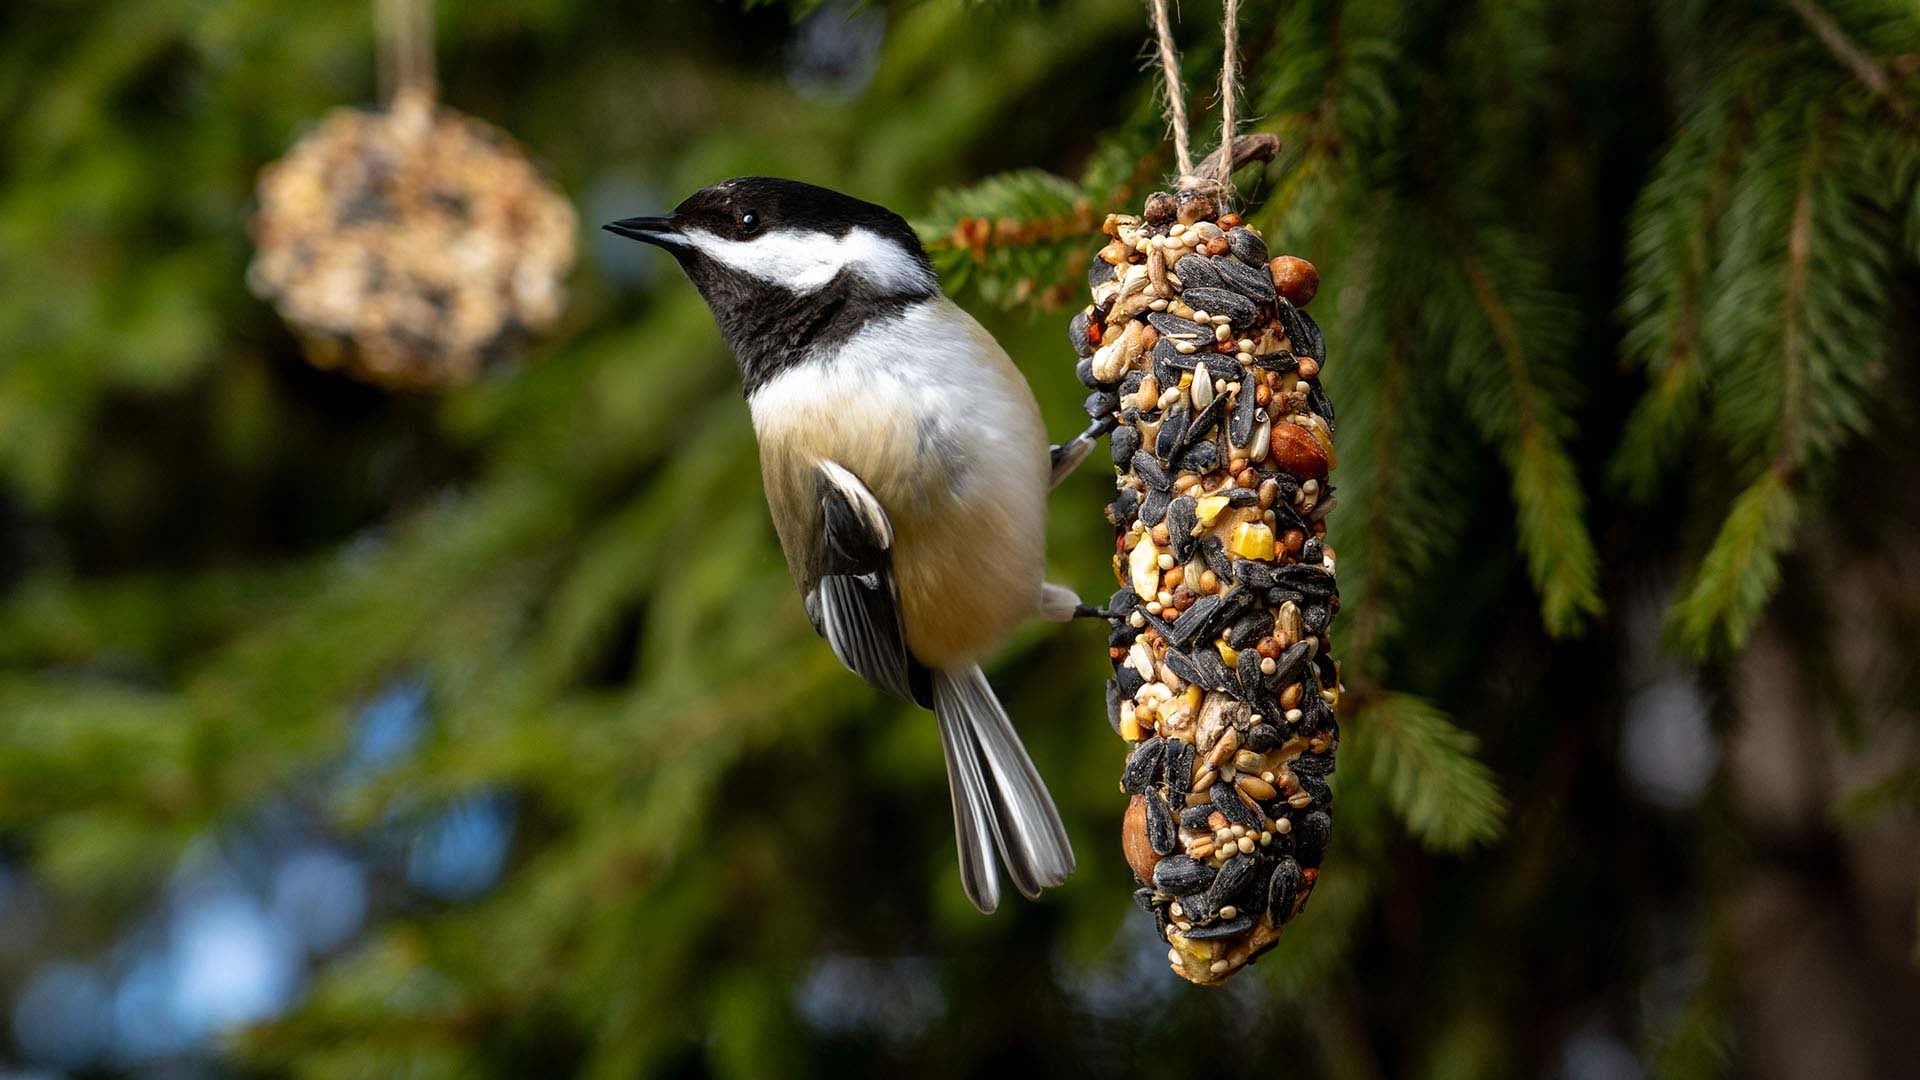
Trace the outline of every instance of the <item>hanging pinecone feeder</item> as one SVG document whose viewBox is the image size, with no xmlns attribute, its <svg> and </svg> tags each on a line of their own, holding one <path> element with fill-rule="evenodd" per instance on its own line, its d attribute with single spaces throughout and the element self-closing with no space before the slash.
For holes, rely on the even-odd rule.
<svg viewBox="0 0 1920 1080">
<path fill-rule="evenodd" d="M 574 260 L 576 220 L 570 203 L 504 131 L 434 103 L 423 4 L 414 4 L 391 18 L 406 29 L 388 34 L 388 48 L 412 58 L 397 61 L 399 87 L 384 110 L 338 109 L 261 174 L 252 232 L 257 251 L 247 277 L 254 293 L 270 300 L 300 336 L 312 363 L 402 391 L 462 384 L 554 323 L 563 307 L 565 277 Z"/>
<path fill-rule="evenodd" d="M 1262 237 L 1226 207 L 1233 167 L 1251 158 L 1271 158 L 1278 142 L 1269 136 L 1232 137 L 1229 119 L 1227 145 L 1198 169 L 1185 169 L 1176 191 L 1151 194 L 1139 215 L 1109 214 L 1089 275 L 1093 302 L 1071 322 L 1070 334 L 1096 423 L 1110 423 L 1117 492 L 1106 512 L 1117 533 L 1113 568 L 1121 586 L 1106 606 L 1115 676 L 1106 687 L 1109 722 L 1130 745 L 1119 785 L 1130 797 L 1122 828 L 1122 850 L 1140 885 L 1134 900 L 1157 920 L 1174 971 L 1194 983 L 1219 983 L 1269 948 L 1311 896 L 1330 837 L 1340 672 L 1330 653 L 1329 627 L 1339 603 L 1324 519 L 1333 506 L 1334 411 L 1318 377 L 1326 358 L 1323 336 L 1303 309 L 1317 288 L 1317 274 L 1303 259 L 1271 258 Z M 1174 127 L 1184 163 L 1184 117 Z"/>
</svg>

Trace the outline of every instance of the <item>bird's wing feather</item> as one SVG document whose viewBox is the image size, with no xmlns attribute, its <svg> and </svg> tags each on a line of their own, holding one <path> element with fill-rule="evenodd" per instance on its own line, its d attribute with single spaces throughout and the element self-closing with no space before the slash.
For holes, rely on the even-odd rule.
<svg viewBox="0 0 1920 1080">
<path fill-rule="evenodd" d="M 907 651 L 891 567 L 893 530 L 882 505 L 862 481 L 836 462 L 824 461 L 819 464 L 815 491 L 820 502 L 822 531 L 814 589 L 809 593 L 807 607 L 816 627 L 845 666 L 877 688 L 911 700 L 923 700 L 929 685 L 926 671 Z"/>
</svg>

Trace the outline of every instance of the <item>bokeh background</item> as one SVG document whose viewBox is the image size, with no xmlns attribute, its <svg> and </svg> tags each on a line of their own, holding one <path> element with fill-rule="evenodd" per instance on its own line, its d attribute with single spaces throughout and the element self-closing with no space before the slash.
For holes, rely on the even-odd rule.
<svg viewBox="0 0 1920 1080">
<path fill-rule="evenodd" d="M 1920 306 L 1920 14 L 1896 0 L 1521 2 L 1246 0 L 1242 25 L 1249 125 L 1284 139 L 1282 159 L 1238 180 L 1272 247 L 1316 262 L 1340 435 L 1341 650 L 1347 687 L 1334 845 L 1311 905 L 1272 954 L 1218 991 L 1173 979 L 1118 853 L 1120 745 L 1103 723 L 1101 626 L 1034 627 L 990 667 L 1074 833 L 1081 870 L 1047 898 L 980 918 L 960 896 L 934 725 L 840 672 L 791 593 L 758 490 L 755 451 L 730 364 L 699 301 L 661 254 L 594 230 L 736 173 L 791 174 L 892 205 L 920 223 L 950 286 L 1018 358 L 1061 438 L 1084 423 L 1065 330 L 1101 214 L 1133 208 L 1171 170 L 1135 2 L 780 4 L 471 0 L 441 6 L 433 39 L 443 103 L 510 131 L 579 211 L 579 256 L 560 323 L 468 384 L 397 393 L 307 364 L 300 341 L 246 282 L 256 175 L 334 107 L 380 104 L 375 14 L 364 0 L 12 0 L 0 16 L 0 1076 L 383 1077 L 916 1074 L 1679 1077 L 1920 1075 L 1916 669 L 1920 646 Z M 1054 496 L 1050 572 L 1093 597 L 1112 589 L 1099 458 Z M 1210 131 L 1219 6 L 1188 0 L 1179 29 L 1199 129 Z"/>
</svg>

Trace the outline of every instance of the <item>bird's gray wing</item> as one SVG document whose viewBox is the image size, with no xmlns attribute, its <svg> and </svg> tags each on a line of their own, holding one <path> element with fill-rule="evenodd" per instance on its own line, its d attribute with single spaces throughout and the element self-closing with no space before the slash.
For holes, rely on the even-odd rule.
<svg viewBox="0 0 1920 1080">
<path fill-rule="evenodd" d="M 851 472 L 832 461 L 822 461 L 818 468 L 815 490 L 821 509 L 822 534 L 813 574 L 816 583 L 806 596 L 808 614 L 842 663 L 874 687 L 924 704 L 930 693 L 929 673 L 907 651 L 891 566 L 893 530 L 883 507 L 867 486 Z"/>
</svg>

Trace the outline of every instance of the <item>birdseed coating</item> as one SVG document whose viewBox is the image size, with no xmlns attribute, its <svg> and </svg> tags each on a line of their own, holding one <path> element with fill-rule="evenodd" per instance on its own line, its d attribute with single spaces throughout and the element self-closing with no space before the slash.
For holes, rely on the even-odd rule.
<svg viewBox="0 0 1920 1080">
<path fill-rule="evenodd" d="M 1122 828 L 1122 848 L 1139 884 L 1134 900 L 1157 920 L 1173 971 L 1196 984 L 1217 984 L 1270 948 L 1311 895 L 1330 836 L 1340 671 L 1330 654 L 1329 626 L 1340 605 L 1324 518 L 1333 507 L 1334 411 L 1318 377 L 1326 358 L 1323 338 L 1303 307 L 1318 289 L 1317 271 L 1302 259 L 1270 259 L 1263 239 L 1201 190 L 1150 195 L 1140 216 L 1110 214 L 1088 276 L 1093 301 L 1069 327 L 1091 418 L 1115 422 L 1109 441 L 1118 476 L 1108 516 L 1117 531 L 1113 568 L 1121 586 L 1106 606 L 1115 676 L 1106 689 L 1109 724 L 1129 745 L 1120 784 L 1130 800 Z"/>
<path fill-rule="evenodd" d="M 338 109 L 261 173 L 252 228 L 256 249 L 248 281 L 255 294 L 271 300 L 301 336 L 311 362 L 400 390 L 466 383 L 488 362 L 507 355 L 529 335 L 554 323 L 564 302 L 563 280 L 575 257 L 576 216 L 564 196 L 532 165 L 511 138 L 490 125 L 435 106 L 423 95 L 402 94 L 387 111 Z"/>
</svg>

